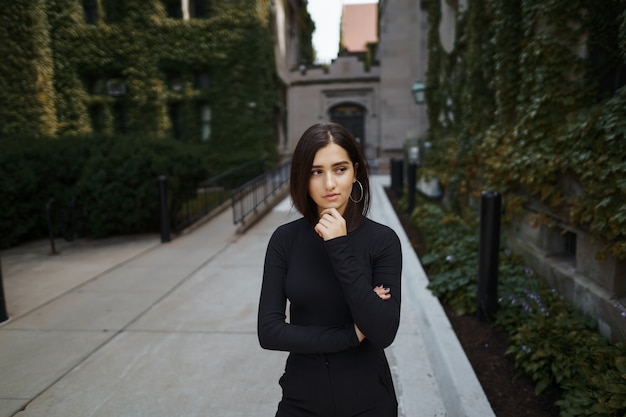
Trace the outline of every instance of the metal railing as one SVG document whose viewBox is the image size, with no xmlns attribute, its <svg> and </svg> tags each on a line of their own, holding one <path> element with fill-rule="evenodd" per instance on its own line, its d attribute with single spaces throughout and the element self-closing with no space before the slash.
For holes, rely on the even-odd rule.
<svg viewBox="0 0 626 417">
<path fill-rule="evenodd" d="M 290 165 L 289 161 L 263 174 L 232 191 L 231 196 L 233 215 L 233 223 L 236 224 L 240 223 L 244 225 L 246 216 L 256 212 L 259 207 L 265 203 L 289 181 Z"/>
<path fill-rule="evenodd" d="M 192 187 L 186 191 L 180 191 L 178 195 L 172 195 L 171 203 L 172 217 L 172 231 L 179 232 L 210 213 L 231 198 L 231 190 L 263 172 L 265 160 L 256 160 L 242 164 L 201 182 L 194 187 Z"/>
</svg>

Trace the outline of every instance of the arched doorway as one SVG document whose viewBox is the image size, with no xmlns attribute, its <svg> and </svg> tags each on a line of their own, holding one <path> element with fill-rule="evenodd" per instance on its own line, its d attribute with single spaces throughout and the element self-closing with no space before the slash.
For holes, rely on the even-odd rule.
<svg viewBox="0 0 626 417">
<path fill-rule="evenodd" d="M 333 122 L 338 123 L 345 127 L 360 143 L 364 151 L 366 148 L 365 144 L 366 139 L 365 134 L 365 115 L 366 111 L 364 107 L 358 104 L 350 103 L 343 103 L 333 106 L 330 110 L 330 120 Z"/>
</svg>

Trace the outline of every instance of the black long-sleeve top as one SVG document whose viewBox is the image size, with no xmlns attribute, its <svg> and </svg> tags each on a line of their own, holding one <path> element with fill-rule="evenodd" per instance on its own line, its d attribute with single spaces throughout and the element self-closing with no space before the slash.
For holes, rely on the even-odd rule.
<svg viewBox="0 0 626 417">
<path fill-rule="evenodd" d="M 300 353 L 330 353 L 344 351 L 360 345 L 354 327 L 355 322 L 369 342 L 381 349 L 390 345 L 394 339 L 399 325 L 400 315 L 402 255 L 399 239 L 392 229 L 366 218 L 360 227 L 347 235 L 324 241 L 302 217 L 276 229 L 269 242 L 266 254 L 258 315 L 258 336 L 262 348 Z M 382 285 L 391 291 L 392 298 L 384 301 L 373 290 L 374 286 Z M 286 322 L 286 307 L 289 299 L 289 323 Z"/>
</svg>

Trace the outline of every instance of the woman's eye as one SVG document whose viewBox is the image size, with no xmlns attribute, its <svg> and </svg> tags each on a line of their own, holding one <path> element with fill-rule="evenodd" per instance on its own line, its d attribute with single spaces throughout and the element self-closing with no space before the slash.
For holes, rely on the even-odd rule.
<svg viewBox="0 0 626 417">
<path fill-rule="evenodd" d="M 341 167 L 337 168 L 336 172 L 341 174 L 342 173 L 343 173 L 348 169 L 345 167 Z"/>
<path fill-rule="evenodd" d="M 321 171 L 319 170 L 315 170 L 311 171 L 311 175 L 313 176 L 322 174 L 321 173 Z"/>
</svg>

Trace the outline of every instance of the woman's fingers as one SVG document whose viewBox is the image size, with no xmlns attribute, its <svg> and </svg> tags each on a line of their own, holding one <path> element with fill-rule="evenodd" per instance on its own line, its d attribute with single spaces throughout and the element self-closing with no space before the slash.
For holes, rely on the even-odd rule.
<svg viewBox="0 0 626 417">
<path fill-rule="evenodd" d="M 381 299 L 386 300 L 390 299 L 391 298 L 390 289 L 386 288 L 381 285 L 374 287 L 374 291 Z"/>
<path fill-rule="evenodd" d="M 336 209 L 325 209 L 320 214 L 320 218 L 314 229 L 325 241 L 336 237 L 347 235 L 347 229 L 345 220 Z"/>
</svg>

